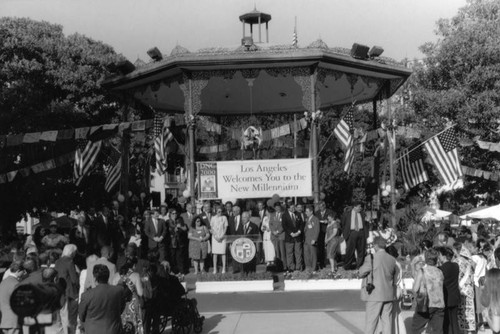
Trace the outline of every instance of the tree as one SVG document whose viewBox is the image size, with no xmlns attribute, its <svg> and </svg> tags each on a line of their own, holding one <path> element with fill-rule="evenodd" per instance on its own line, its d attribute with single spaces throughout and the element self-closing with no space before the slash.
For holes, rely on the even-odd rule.
<svg viewBox="0 0 500 334">
<path fill-rule="evenodd" d="M 425 55 L 424 66 L 415 70 L 416 87 L 413 97 L 412 106 L 419 117 L 422 128 L 430 129 L 435 133 L 441 131 L 446 123 L 456 124 L 460 136 L 479 136 L 483 141 L 500 142 L 499 122 L 500 117 L 500 0 L 469 0 L 466 6 L 460 9 L 457 15 L 450 19 L 438 20 L 436 33 L 439 38 L 438 42 L 425 44 L 420 48 Z M 448 202 L 449 209 L 459 209 L 459 203 L 467 202 L 475 204 L 479 200 L 473 196 L 479 193 L 491 193 L 487 201 L 494 202 L 498 201 L 497 183 L 481 179 L 466 177 L 466 188 L 453 194 L 447 194 L 440 200 Z M 500 171 L 500 162 L 498 153 L 479 149 L 477 146 L 461 147 L 462 161 L 468 166 L 492 172 Z"/>
<path fill-rule="evenodd" d="M 0 134 L 21 133 L 70 128 L 113 122 L 120 116 L 120 101 L 100 86 L 100 82 L 109 74 L 106 66 L 122 58 L 114 52 L 112 47 L 79 34 L 65 36 L 61 26 L 24 18 L 5 18 L 0 18 Z M 13 182 L 0 185 L 0 210 L 7 221 L 13 221 L 18 213 L 34 204 L 46 204 L 55 203 L 61 207 L 77 201 L 79 192 L 72 183 L 72 167 L 68 165 L 51 171 L 23 178 L 18 176 Z M 0 148 L 0 172 L 5 173 L 31 164 L 50 159 L 74 149 L 75 142 L 62 141 L 54 143 L 26 144 L 12 147 Z M 105 190 L 94 186 L 92 196 L 98 198 L 103 196 Z M 24 156 L 20 164 L 12 164 L 18 154 Z"/>
<path fill-rule="evenodd" d="M 111 47 L 79 34 L 74 34 L 66 37 L 63 33 L 62 26 L 32 20 L 25 18 L 6 18 L 0 18 L 0 133 L 25 132 L 72 127 L 86 123 L 91 124 L 108 121 L 118 114 L 119 107 L 115 100 L 100 86 L 100 82 L 108 72 L 105 66 L 120 59 Z"/>
</svg>

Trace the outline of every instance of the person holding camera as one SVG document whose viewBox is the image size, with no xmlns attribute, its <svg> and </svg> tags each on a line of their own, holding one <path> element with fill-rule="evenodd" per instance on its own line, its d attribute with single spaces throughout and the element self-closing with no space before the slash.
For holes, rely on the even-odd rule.
<svg viewBox="0 0 500 334">
<path fill-rule="evenodd" d="M 366 304 L 365 327 L 365 333 L 370 334 L 376 333 L 377 327 L 380 320 L 383 334 L 391 334 L 393 325 L 392 317 L 393 307 L 393 302 L 395 298 L 395 286 L 397 285 L 398 269 L 396 265 L 396 259 L 385 251 L 386 240 L 378 235 L 373 241 L 374 253 L 367 255 L 362 266 L 359 269 L 359 275 L 363 278 L 361 292 L 361 298 Z"/>
</svg>

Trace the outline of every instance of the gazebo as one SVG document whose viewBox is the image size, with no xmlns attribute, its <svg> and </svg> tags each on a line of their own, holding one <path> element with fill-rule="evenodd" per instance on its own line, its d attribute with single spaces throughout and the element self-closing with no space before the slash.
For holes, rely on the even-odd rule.
<svg viewBox="0 0 500 334">
<path fill-rule="evenodd" d="M 355 44 L 352 50 L 341 48 L 330 48 L 320 39 L 304 47 L 253 42 L 252 36 L 244 37 L 239 46 L 230 48 L 216 47 L 191 52 L 178 44 L 167 57 L 158 52 L 154 53 L 152 61 L 137 68 L 124 66 L 124 70 L 105 80 L 104 87 L 124 95 L 162 112 L 184 114 L 191 120 L 197 115 L 217 116 L 222 115 L 247 116 L 251 115 L 313 112 L 351 104 L 354 100 L 358 103 L 374 102 L 374 127 L 377 120 L 376 101 L 387 98 L 394 94 L 411 74 L 411 70 L 388 58 L 380 57 L 380 47 L 378 54 L 371 54 L 365 46 Z M 319 198 L 319 187 L 316 139 L 318 128 L 313 123 L 311 130 L 312 149 L 313 193 L 316 202 Z M 196 124 L 188 123 L 190 174 L 195 175 L 194 141 Z M 245 35 L 245 20 L 255 16 L 258 24 L 265 23 L 267 28 L 271 15 L 255 11 L 240 16 Z M 194 190 L 194 177 L 190 177 L 189 187 Z"/>
</svg>

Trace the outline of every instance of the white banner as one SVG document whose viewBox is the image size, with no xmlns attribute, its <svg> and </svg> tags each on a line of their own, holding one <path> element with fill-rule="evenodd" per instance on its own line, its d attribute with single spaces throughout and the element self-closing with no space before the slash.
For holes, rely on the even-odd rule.
<svg viewBox="0 0 500 334">
<path fill-rule="evenodd" d="M 312 171 L 310 159 L 281 159 L 277 160 L 252 160 L 217 162 L 201 162 L 197 163 L 198 169 L 198 175 L 199 199 L 244 198 L 269 198 L 276 194 L 282 197 L 307 197 L 312 196 Z"/>
</svg>

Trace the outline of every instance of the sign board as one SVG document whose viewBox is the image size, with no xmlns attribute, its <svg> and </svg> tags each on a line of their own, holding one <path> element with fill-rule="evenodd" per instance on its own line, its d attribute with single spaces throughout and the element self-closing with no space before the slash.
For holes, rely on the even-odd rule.
<svg viewBox="0 0 500 334">
<path fill-rule="evenodd" d="M 256 248 L 254 242 L 248 238 L 239 238 L 235 240 L 231 243 L 231 252 L 232 258 L 236 261 L 240 263 L 247 263 L 251 261 L 255 256 L 256 252 Z"/>
<path fill-rule="evenodd" d="M 213 162 L 198 162 L 198 189 L 199 199 L 244 198 L 269 198 L 276 194 L 282 197 L 307 197 L 312 196 L 312 171 L 310 159 L 278 159 L 276 160 L 251 160 L 235 161 Z"/>
</svg>

